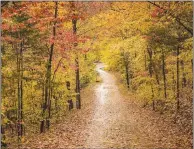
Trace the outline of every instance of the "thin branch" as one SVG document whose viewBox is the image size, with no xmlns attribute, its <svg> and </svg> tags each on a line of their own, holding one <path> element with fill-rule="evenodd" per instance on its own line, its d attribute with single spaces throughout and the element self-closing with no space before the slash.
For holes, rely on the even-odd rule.
<svg viewBox="0 0 194 149">
<path fill-rule="evenodd" d="M 53 75 L 52 81 L 53 81 L 56 73 L 60 65 L 62 60 L 64 57 L 62 57 L 59 61 Z"/>
<path fill-rule="evenodd" d="M 10 2 L 8 1 L 1 1 L 1 8 L 2 8 L 8 4 Z"/>
<path fill-rule="evenodd" d="M 180 25 L 186 30 L 193 36 L 193 30 L 190 28 L 184 25 L 181 21 L 181 19 L 175 16 L 171 13 L 169 12 L 164 8 L 154 2 L 150 1 L 147 2 L 149 3 L 163 10 L 164 10 L 164 12 L 165 14 L 170 16 L 175 19 L 178 24 Z"/>
</svg>

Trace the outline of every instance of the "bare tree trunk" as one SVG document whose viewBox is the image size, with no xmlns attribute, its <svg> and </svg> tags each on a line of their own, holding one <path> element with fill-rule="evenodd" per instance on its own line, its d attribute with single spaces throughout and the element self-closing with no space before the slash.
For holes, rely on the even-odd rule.
<svg viewBox="0 0 194 149">
<path fill-rule="evenodd" d="M 193 59 L 191 59 L 192 73 L 193 73 Z"/>
<path fill-rule="evenodd" d="M 177 100 L 177 112 L 180 108 L 180 100 L 179 102 L 180 98 L 179 100 L 180 96 L 179 91 L 179 55 L 180 53 L 179 48 L 180 48 L 178 45 L 177 50 L 177 82 L 176 80 L 177 84 L 177 92 L 176 96 Z"/>
<path fill-rule="evenodd" d="M 173 70 L 172 75 L 173 87 L 172 89 L 174 93 L 174 97 L 176 97 L 176 82 L 174 72 Z"/>
<path fill-rule="evenodd" d="M 17 63 L 18 79 L 18 122 L 17 120 L 18 124 L 18 141 L 20 141 L 21 136 L 22 138 L 23 132 L 23 123 L 22 125 L 23 119 L 23 100 L 22 102 L 23 98 L 23 41 L 21 41 L 20 46 L 20 48 L 18 52 L 17 53 Z"/>
<path fill-rule="evenodd" d="M 76 107 L 77 109 L 81 109 L 81 104 L 80 89 L 80 81 L 79 62 L 78 54 L 76 54 L 75 62 L 76 66 L 75 74 L 76 76 L 76 90 L 75 88 L 76 94 Z M 72 23 L 73 33 L 76 37 L 77 31 L 77 18 L 75 17 L 72 19 Z M 76 14 L 75 13 L 75 5 L 73 1 L 71 4 L 71 6 L 73 13 L 74 17 Z M 74 44 L 74 47 L 78 46 L 77 45 L 76 41 Z"/>
<path fill-rule="evenodd" d="M 192 77 L 193 75 L 193 59 L 191 59 L 192 72 Z M 192 83 L 192 90 L 193 88 L 193 81 Z"/>
<path fill-rule="evenodd" d="M 155 105 L 154 94 L 153 85 L 151 84 L 152 97 L 153 100 L 152 105 L 153 111 L 155 111 Z"/>
<path fill-rule="evenodd" d="M 80 89 L 80 83 L 79 68 L 79 62 L 78 57 L 75 59 L 76 65 L 77 68 L 75 74 L 76 72 L 76 105 L 77 109 L 81 109 L 81 104 Z"/>
<path fill-rule="evenodd" d="M 129 88 L 130 85 L 129 78 L 130 80 L 129 75 L 129 53 L 124 53 L 124 63 L 125 67 L 126 79 L 127 87 Z"/>
<path fill-rule="evenodd" d="M 21 131 L 21 137 L 23 134 L 24 129 L 23 124 L 23 50 L 24 40 L 23 43 L 21 45 L 21 81 L 20 79 L 21 83 L 20 82 L 21 86 L 21 106 L 20 104 L 21 108 L 21 123 L 20 125 L 21 129 L 20 127 Z"/>
<path fill-rule="evenodd" d="M 153 62 L 152 58 L 153 54 L 151 49 L 149 47 L 147 50 L 149 57 L 149 61 L 150 61 L 148 66 L 150 67 L 148 67 L 149 71 L 150 78 L 152 78 L 153 74 Z M 151 81 L 151 85 L 152 99 L 152 107 L 155 112 L 155 103 L 154 94 L 153 85 Z"/>
<path fill-rule="evenodd" d="M 147 60 L 146 51 L 144 49 L 144 60 L 145 72 L 147 69 Z"/>
<path fill-rule="evenodd" d="M 18 101 L 17 114 L 17 126 L 18 140 L 19 142 L 20 131 L 19 133 L 20 128 L 19 130 L 20 126 L 19 124 L 20 118 L 20 58 L 19 51 L 17 48 L 17 97 Z"/>
<path fill-rule="evenodd" d="M 124 51 L 123 49 L 121 53 L 123 63 L 124 65 L 125 72 L 125 76 L 127 87 L 128 89 L 130 85 L 129 78 L 130 80 L 129 71 L 129 53 Z"/>
<path fill-rule="evenodd" d="M 162 48 L 162 72 L 163 76 L 164 88 L 164 94 L 165 100 L 167 97 L 166 84 L 166 79 L 165 66 L 165 58 L 164 51 Z"/>
<path fill-rule="evenodd" d="M 125 63 L 125 67 L 126 75 L 126 80 L 127 86 L 129 89 L 130 84 L 129 83 L 129 74 L 128 65 L 126 61 Z"/>
<path fill-rule="evenodd" d="M 44 120 L 41 120 L 40 129 L 40 133 L 44 132 Z M 44 96 L 45 92 L 45 86 L 43 82 L 42 95 L 42 101 L 44 101 L 44 98 L 45 94 Z M 44 104 L 43 104 L 41 106 L 44 110 Z M 43 113 L 44 114 L 42 111 L 42 118 L 44 117 Z"/>
<path fill-rule="evenodd" d="M 17 96 L 18 100 L 18 104 L 17 115 L 17 129 L 18 137 L 18 141 L 20 141 L 20 118 L 21 120 L 20 113 L 20 101 L 21 97 L 20 92 L 20 56 L 19 52 L 21 52 L 17 50 L 17 72 L 18 76 L 17 83 L 17 94 L 18 98 Z"/>
<path fill-rule="evenodd" d="M 186 81 L 186 76 L 184 68 L 184 61 L 182 60 L 180 61 L 182 72 L 182 88 L 186 87 L 187 79 Z"/>
</svg>

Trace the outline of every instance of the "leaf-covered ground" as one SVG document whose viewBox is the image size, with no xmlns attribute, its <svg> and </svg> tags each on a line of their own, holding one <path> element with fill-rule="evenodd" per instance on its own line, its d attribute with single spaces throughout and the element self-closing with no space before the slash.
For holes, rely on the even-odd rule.
<svg viewBox="0 0 194 149">
<path fill-rule="evenodd" d="M 191 141 L 187 135 L 180 132 L 176 124 L 174 124 L 169 120 L 164 119 L 158 114 L 150 110 L 140 107 L 140 105 L 135 102 L 135 100 L 127 96 L 122 95 L 116 83 L 115 77 L 102 69 L 100 64 L 97 69 L 102 79 L 102 82 L 96 85 L 88 87 L 82 91 L 82 110 L 72 110 L 64 120 L 58 124 L 53 125 L 50 131 L 33 137 L 29 139 L 28 143 L 25 144 L 24 147 L 35 148 L 79 148 L 83 147 L 88 148 L 120 148 L 122 147 L 129 148 L 183 148 L 187 149 L 192 148 Z"/>
</svg>

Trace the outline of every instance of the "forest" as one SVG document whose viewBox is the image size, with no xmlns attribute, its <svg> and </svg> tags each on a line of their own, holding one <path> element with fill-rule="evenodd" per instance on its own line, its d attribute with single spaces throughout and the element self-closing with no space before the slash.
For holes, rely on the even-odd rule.
<svg viewBox="0 0 194 149">
<path fill-rule="evenodd" d="M 152 1 L 138 2 L 92 2 L 60 1 L 41 2 L 29 1 L 1 1 L 1 8 L 1 113 L 1 148 L 8 148 L 127 148 L 165 148 L 188 149 L 193 147 L 192 138 L 193 57 L 193 1 L 174 1 L 156 2 Z"/>
</svg>

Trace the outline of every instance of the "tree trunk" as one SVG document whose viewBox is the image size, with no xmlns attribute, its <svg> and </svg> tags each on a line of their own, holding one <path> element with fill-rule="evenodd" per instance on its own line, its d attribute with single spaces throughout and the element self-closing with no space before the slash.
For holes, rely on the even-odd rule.
<svg viewBox="0 0 194 149">
<path fill-rule="evenodd" d="M 192 73 L 193 73 L 193 59 L 191 59 Z"/>
<path fill-rule="evenodd" d="M 152 105 L 153 111 L 155 111 L 155 105 L 154 94 L 153 85 L 151 84 L 152 97 L 153 100 Z"/>
<path fill-rule="evenodd" d="M 144 51 L 144 60 L 145 72 L 147 69 L 147 58 L 145 50 Z"/>
<path fill-rule="evenodd" d="M 149 71 L 150 78 L 152 78 L 153 74 L 153 63 L 152 56 L 153 54 L 151 49 L 149 47 L 147 50 L 149 57 L 149 61 L 150 61 L 148 66 L 150 67 L 148 67 Z M 152 99 L 152 107 L 155 112 L 155 103 L 154 94 L 153 85 L 151 81 L 151 85 Z"/>
<path fill-rule="evenodd" d="M 129 75 L 128 64 L 125 64 L 126 76 L 126 81 L 128 89 L 130 84 L 129 83 Z"/>
<path fill-rule="evenodd" d="M 165 58 L 164 51 L 162 48 L 162 72 L 163 76 L 164 90 L 164 94 L 165 100 L 167 97 L 166 84 L 166 79 L 165 66 Z"/>
<path fill-rule="evenodd" d="M 186 87 L 187 79 L 186 81 L 186 76 L 184 68 L 184 61 L 182 60 L 180 61 L 182 72 L 182 88 Z"/>
<path fill-rule="evenodd" d="M 23 134 L 24 129 L 23 126 L 23 47 L 24 41 L 21 45 L 21 81 L 20 79 L 21 83 L 20 82 L 21 86 L 21 106 L 20 104 L 21 108 L 21 125 L 20 123 L 21 137 Z"/>
<path fill-rule="evenodd" d="M 75 74 L 76 72 L 76 107 L 77 109 L 81 109 L 81 104 L 80 89 L 80 83 L 79 68 L 79 62 L 78 57 L 75 59 L 76 65 L 77 68 Z"/>
<path fill-rule="evenodd" d="M 23 41 L 21 41 L 20 46 L 20 48 L 18 52 L 17 53 L 18 57 L 17 55 L 17 63 L 18 79 L 18 121 L 17 119 L 18 125 L 17 125 L 18 127 L 18 141 L 20 141 L 21 136 L 22 138 L 23 132 L 23 123 L 22 125 L 23 119 L 23 100 L 22 102 L 23 98 Z"/>
<path fill-rule="evenodd" d="M 54 48 L 54 41 L 51 45 L 50 49 L 48 62 L 46 76 L 45 94 L 45 102 L 43 106 L 43 117 L 46 115 L 46 121 L 46 125 L 49 130 L 50 123 L 50 119 L 51 101 L 50 95 L 51 81 L 51 76 L 52 60 Z M 58 3 L 56 0 L 55 5 L 55 12 L 54 16 L 55 20 L 57 18 L 58 8 Z M 56 20 L 53 25 L 53 38 L 55 38 L 56 34 Z M 41 127 L 43 128 L 40 129 L 42 134 L 43 131 L 44 129 L 44 119 L 41 123 Z M 48 112 L 47 116 L 46 113 L 46 112 L 47 110 Z"/>
<path fill-rule="evenodd" d="M 43 133 L 44 131 L 44 120 L 41 120 L 40 124 L 41 122 L 40 127 L 40 133 Z M 45 92 L 45 86 L 43 82 L 42 91 L 42 101 L 44 101 L 44 100 L 45 94 L 44 96 Z M 44 108 L 44 104 L 46 103 L 42 103 L 41 106 L 41 108 L 45 109 Z M 44 117 L 43 113 L 44 114 L 42 111 L 42 118 Z"/>
<path fill-rule="evenodd" d="M 76 54 L 75 62 L 76 68 L 75 72 L 76 80 L 76 90 L 75 88 L 76 96 L 76 107 L 77 109 L 81 109 L 81 104 L 80 89 L 80 81 L 79 62 L 78 54 Z M 73 33 L 76 37 L 77 31 L 77 18 L 74 16 L 76 15 L 75 12 L 75 6 L 74 2 L 70 3 L 72 4 L 71 7 L 73 12 L 74 18 L 73 17 L 72 22 Z M 77 46 L 77 42 L 75 42 L 74 45 L 75 48 Z"/>
<path fill-rule="evenodd" d="M 172 77 L 173 85 L 172 89 L 174 93 L 174 97 L 176 97 L 176 82 L 175 78 L 174 71 L 172 73 Z"/>
<path fill-rule="evenodd" d="M 125 72 L 126 80 L 127 86 L 129 89 L 130 84 L 129 79 L 129 61 L 128 54 L 123 53 L 124 58 Z"/>
<path fill-rule="evenodd" d="M 192 72 L 192 77 L 193 75 L 193 59 L 191 59 Z M 192 83 L 192 90 L 193 88 L 193 81 Z"/>
<path fill-rule="evenodd" d="M 176 96 L 177 100 L 177 112 L 180 108 L 180 102 L 179 99 L 180 101 L 179 96 L 180 96 L 179 91 L 179 55 L 180 53 L 179 48 L 180 48 L 178 45 L 177 50 L 177 82 L 176 80 L 177 84 L 177 92 Z"/>
<path fill-rule="evenodd" d="M 17 116 L 17 126 L 18 140 L 19 142 L 20 132 L 20 122 L 19 124 L 20 120 L 20 98 L 21 100 L 20 95 L 20 53 L 19 55 L 20 52 L 17 48 L 17 76 L 18 74 L 17 79 L 17 97 L 18 101 Z"/>
</svg>

